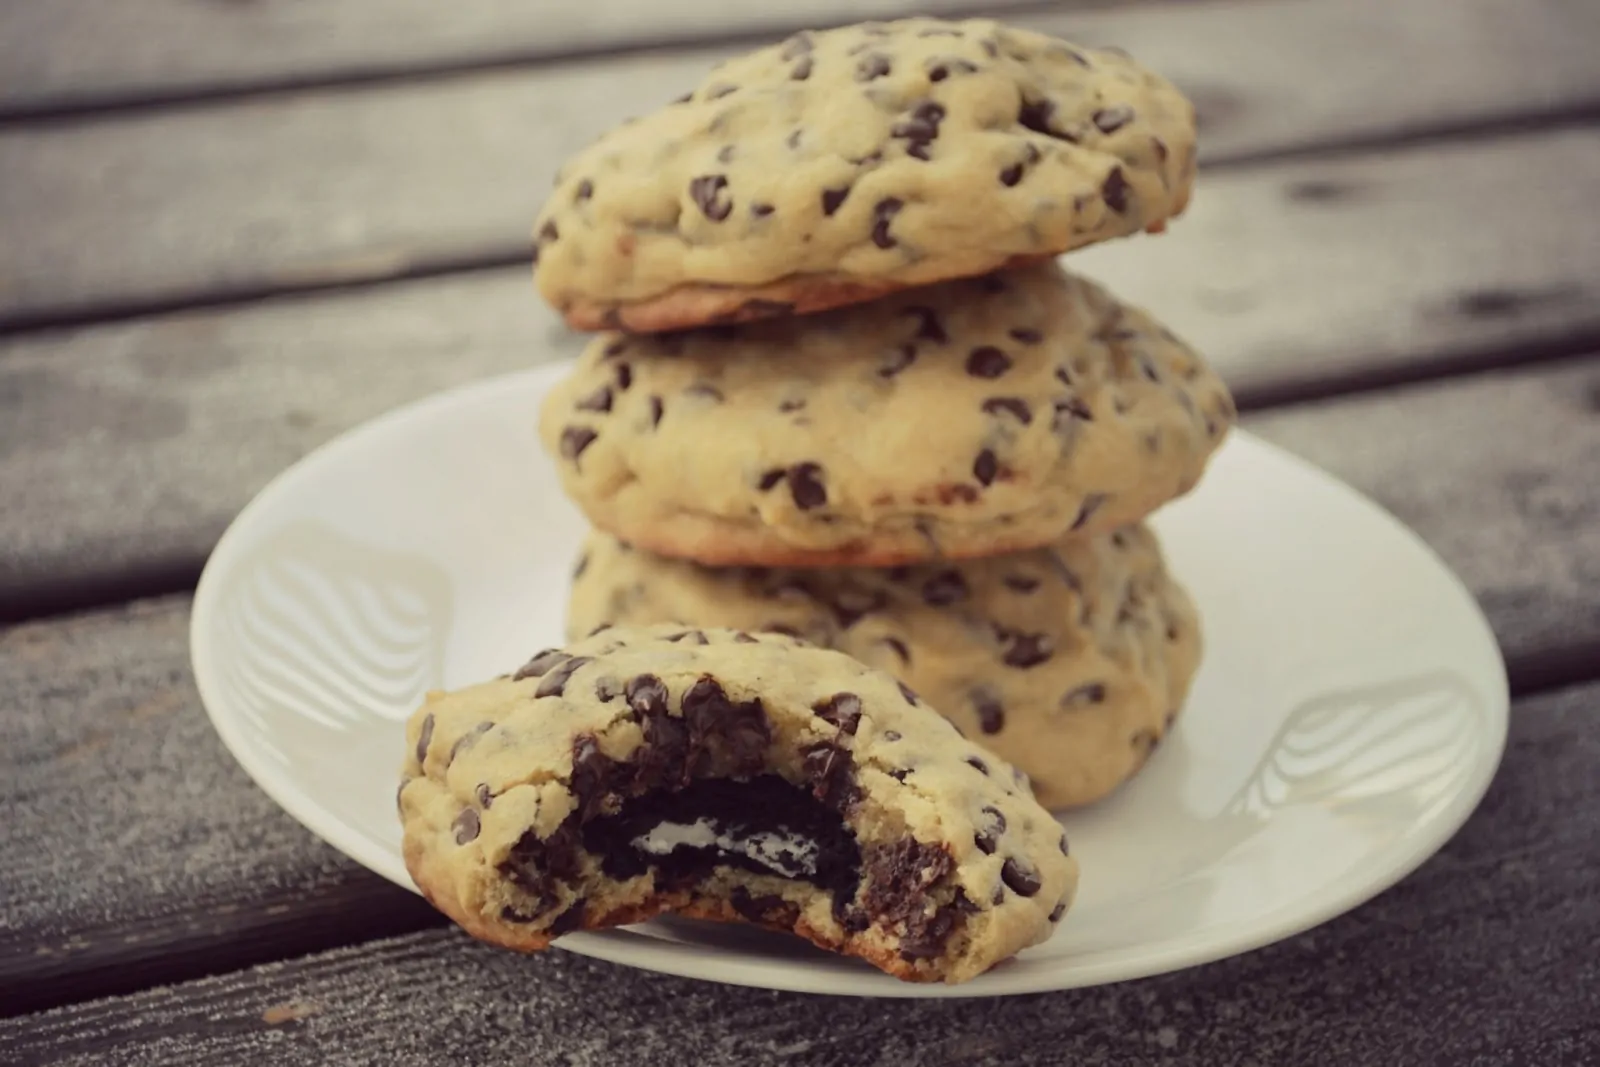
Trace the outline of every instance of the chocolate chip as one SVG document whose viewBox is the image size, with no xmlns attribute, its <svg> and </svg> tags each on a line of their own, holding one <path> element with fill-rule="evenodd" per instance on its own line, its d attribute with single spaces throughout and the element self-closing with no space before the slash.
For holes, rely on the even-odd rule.
<svg viewBox="0 0 1600 1067">
<path fill-rule="evenodd" d="M 474 796 L 480 807 L 486 810 L 491 807 L 494 798 L 489 786 L 485 783 L 478 783 L 474 792 Z"/>
<path fill-rule="evenodd" d="M 554 220 L 548 220 L 541 227 L 538 232 L 538 236 L 541 243 L 546 242 L 555 242 L 559 237 L 559 232 Z"/>
<path fill-rule="evenodd" d="M 484 721 L 475 725 L 473 729 L 462 735 L 453 743 L 446 761 L 447 767 L 451 764 L 462 750 L 468 748 L 493 727 L 493 722 Z"/>
<path fill-rule="evenodd" d="M 1106 688 L 1103 683 L 1095 682 L 1083 685 L 1070 690 L 1063 695 L 1059 703 L 1060 709 L 1069 710 L 1102 703 L 1106 696 Z"/>
<path fill-rule="evenodd" d="M 1024 100 L 1018 114 L 1018 122 L 1025 128 L 1050 137 L 1076 144 L 1078 139 L 1071 134 L 1051 127 L 1050 121 L 1055 111 L 1054 103 L 1046 99 L 1035 101 Z"/>
<path fill-rule="evenodd" d="M 624 695 L 627 704 L 636 714 L 642 716 L 667 714 L 668 690 L 662 681 L 654 674 L 642 674 L 629 679 L 624 688 Z"/>
<path fill-rule="evenodd" d="M 985 690 L 974 694 L 974 708 L 978 717 L 980 729 L 983 733 L 991 735 L 1001 732 L 1005 723 L 1005 712 L 1002 703 L 992 692 Z"/>
<path fill-rule="evenodd" d="M 576 656 L 568 659 L 544 675 L 534 694 L 536 698 L 563 695 L 565 685 L 573 673 L 591 661 L 590 657 Z"/>
<path fill-rule="evenodd" d="M 974 462 L 973 469 L 974 476 L 981 485 L 987 487 L 991 485 L 999 473 L 999 466 L 998 461 L 993 451 L 987 448 L 980 451 Z"/>
<path fill-rule="evenodd" d="M 788 472 L 785 468 L 772 468 L 763 473 L 757 483 L 760 491 L 768 491 L 784 480 Z"/>
<path fill-rule="evenodd" d="M 559 937 L 584 927 L 586 908 L 586 902 L 580 898 L 555 918 L 548 927 L 548 932 L 552 938 Z"/>
<path fill-rule="evenodd" d="M 880 377 L 891 378 L 908 368 L 914 363 L 918 352 L 914 344 L 907 343 L 900 346 L 889 359 L 886 363 L 879 367 L 877 372 Z"/>
<path fill-rule="evenodd" d="M 975 73 L 978 69 L 977 65 L 962 59 L 955 59 L 938 62 L 927 70 L 929 81 L 934 82 L 941 82 L 947 78 L 953 73 Z"/>
<path fill-rule="evenodd" d="M 926 340 L 942 344 L 948 342 L 948 337 L 934 308 L 923 306 L 912 306 L 902 309 L 901 314 L 915 316 L 920 320 L 915 337 L 920 340 Z"/>
<path fill-rule="evenodd" d="M 911 659 L 910 651 L 904 641 L 894 636 L 885 636 L 881 641 L 896 653 L 902 664 L 909 664 Z"/>
<path fill-rule="evenodd" d="M 644 742 L 634 756 L 636 787 L 644 791 L 661 787 L 679 787 L 688 780 L 689 742 L 688 726 L 683 719 L 670 716 L 667 709 L 667 690 L 658 677 L 646 674 L 630 680 L 626 693 L 629 704 L 641 721 Z"/>
<path fill-rule="evenodd" d="M 1014 328 L 1009 331 L 1009 336 L 1018 341 L 1027 344 L 1036 344 L 1042 342 L 1043 338 L 1042 334 L 1037 330 L 1029 328 Z"/>
<path fill-rule="evenodd" d="M 1064 903 L 1060 903 L 1049 914 L 1048 921 L 1052 923 L 1058 923 L 1064 915 L 1068 906 Z"/>
<path fill-rule="evenodd" d="M 997 416 L 1003 413 L 1010 415 L 1023 425 L 1031 425 L 1032 417 L 1031 409 L 1025 400 L 1017 397 L 993 397 L 982 401 L 981 410 L 988 414 Z"/>
<path fill-rule="evenodd" d="M 1002 169 L 999 173 L 998 177 L 1001 184 L 1008 187 L 1013 187 L 1019 184 L 1024 174 L 1024 167 L 1020 162 Z"/>
<path fill-rule="evenodd" d="M 605 413 L 611 411 L 613 398 L 610 387 L 602 386 L 593 393 L 579 400 L 575 405 L 578 409 Z"/>
<path fill-rule="evenodd" d="M 932 606 L 944 606 L 963 600 L 968 594 L 968 588 L 962 575 L 955 570 L 945 570 L 929 577 L 921 586 L 921 594 L 926 603 Z"/>
<path fill-rule="evenodd" d="M 894 217 L 904 205 L 900 199 L 891 197 L 879 201 L 874 207 L 874 220 L 871 234 L 874 244 L 883 249 L 889 249 L 897 246 L 897 241 L 888 230 Z"/>
<path fill-rule="evenodd" d="M 1038 893 L 1042 887 L 1042 883 L 1036 870 L 1025 860 L 1018 857 L 1010 857 L 1003 863 L 1001 874 L 1002 880 L 1012 891 L 1023 897 L 1031 897 Z"/>
<path fill-rule="evenodd" d="M 966 372 L 971 376 L 987 379 L 998 378 L 1012 367 L 1012 360 L 999 348 L 992 346 L 981 346 L 970 351 L 966 364 Z"/>
<path fill-rule="evenodd" d="M 891 130 L 891 137 L 907 140 L 907 154 L 925 161 L 929 160 L 928 145 L 939 137 L 939 126 L 946 113 L 944 107 L 933 101 L 923 101 L 913 108 L 909 118 L 894 125 Z"/>
<path fill-rule="evenodd" d="M 633 378 L 631 367 L 628 363 L 622 362 L 615 365 L 614 372 L 618 391 L 625 391 L 631 386 Z"/>
<path fill-rule="evenodd" d="M 820 465 L 813 462 L 802 462 L 789 468 L 787 475 L 790 491 L 796 506 L 802 510 L 811 510 L 824 505 L 827 501 L 827 492 L 822 480 L 823 471 Z"/>
<path fill-rule="evenodd" d="M 424 718 L 421 728 L 416 748 L 416 754 L 419 763 L 425 763 L 428 749 L 434 732 L 435 721 L 433 714 L 429 713 Z"/>
<path fill-rule="evenodd" d="M 580 181 L 575 192 L 575 202 L 583 202 L 588 200 L 592 197 L 594 189 L 592 181 L 586 178 Z"/>
<path fill-rule="evenodd" d="M 1002 835 L 1006 829 L 1007 823 L 1003 813 L 991 806 L 985 806 L 980 810 L 976 823 L 975 844 L 983 853 L 991 855 L 995 853 Z"/>
<path fill-rule="evenodd" d="M 802 129 L 796 128 L 787 136 L 786 141 L 787 146 L 791 149 L 797 149 L 802 138 Z"/>
<path fill-rule="evenodd" d="M 582 453 L 598 436 L 597 432 L 586 427 L 574 426 L 568 426 L 562 432 L 560 439 L 560 452 L 563 457 L 575 462 Z"/>
<path fill-rule="evenodd" d="M 1134 119 L 1135 115 L 1134 109 L 1130 106 L 1124 104 L 1098 110 L 1092 115 L 1092 121 L 1101 133 L 1109 135 L 1126 125 Z"/>
<path fill-rule="evenodd" d="M 975 757 L 968 757 L 963 761 L 987 777 L 990 773 L 986 764 L 981 760 Z"/>
<path fill-rule="evenodd" d="M 813 706 L 814 713 L 846 734 L 855 735 L 862 712 L 861 700 L 857 695 L 847 692 L 840 692 Z"/>
<path fill-rule="evenodd" d="M 455 843 L 459 846 L 467 844 L 476 839 L 479 835 L 481 828 L 480 818 L 476 810 L 472 808 L 464 808 L 453 821 L 452 825 Z"/>
<path fill-rule="evenodd" d="M 519 681 L 534 677 L 541 677 L 552 668 L 566 659 L 568 654 L 559 649 L 546 649 L 539 652 L 513 674 L 512 681 Z"/>
<path fill-rule="evenodd" d="M 852 754 L 846 749 L 831 741 L 808 746 L 801 750 L 803 758 L 802 769 L 812 786 L 812 795 L 820 802 L 836 810 L 844 810 L 859 799 L 860 793 L 854 783 L 854 767 Z"/>
<path fill-rule="evenodd" d="M 915 706 L 919 705 L 919 699 L 916 693 L 908 686 L 903 682 L 897 682 L 897 685 L 903 697 L 908 704 Z"/>
<path fill-rule="evenodd" d="M 1093 515 L 1105 502 L 1107 498 L 1106 494 L 1096 493 L 1086 494 L 1079 512 L 1070 529 L 1075 531 L 1085 526 Z"/>
<path fill-rule="evenodd" d="M 689 183 L 689 193 L 692 200 L 698 205 L 705 216 L 712 221 L 722 221 L 728 217 L 732 209 L 731 198 L 721 200 L 720 195 L 728 186 L 726 175 L 716 174 L 696 177 Z"/>
<path fill-rule="evenodd" d="M 784 915 L 774 914 L 793 910 L 793 906 L 788 904 L 781 896 L 774 894 L 752 895 L 744 886 L 736 885 L 729 891 L 728 902 L 735 912 L 748 921 L 754 923 L 767 923 L 771 917 L 777 920 L 779 925 L 792 925 L 793 920 L 786 924 L 782 922 Z"/>
<path fill-rule="evenodd" d="M 658 426 L 663 416 L 664 410 L 662 399 L 658 396 L 652 395 L 649 399 L 649 406 L 652 427 Z"/>
<path fill-rule="evenodd" d="M 579 735 L 573 740 L 572 754 L 571 790 L 576 801 L 579 822 L 587 822 L 604 813 L 608 800 L 615 791 L 618 765 L 599 750 L 597 737 L 588 733 Z"/>
<path fill-rule="evenodd" d="M 847 197 L 850 191 L 850 186 L 840 188 L 830 189 L 823 189 L 821 196 L 822 208 L 825 216 L 831 216 L 837 211 Z"/>
<path fill-rule="evenodd" d="M 1119 214 L 1126 214 L 1128 206 L 1127 197 L 1130 187 L 1120 166 L 1113 168 L 1103 183 L 1101 189 L 1101 194 L 1107 206 Z"/>
<path fill-rule="evenodd" d="M 766 217 L 774 212 L 775 208 L 772 204 L 763 202 L 753 202 L 750 207 L 751 216 L 757 218 Z"/>
<path fill-rule="evenodd" d="M 730 700 L 721 685 L 712 677 L 706 675 L 698 679 L 682 697 L 681 708 L 689 729 L 690 768 L 693 773 L 710 773 L 719 756 L 735 777 L 755 774 L 763 768 L 767 749 L 771 739 L 771 728 L 759 699 L 739 703 Z"/>
<path fill-rule="evenodd" d="M 709 641 L 704 632 L 697 630 L 689 630 L 664 637 L 665 641 L 676 643 L 685 641 L 690 644 L 700 646 L 708 645 Z"/>
<path fill-rule="evenodd" d="M 1063 829 L 1060 835 L 1058 845 L 1061 854 L 1065 856 L 1070 855 L 1068 839 L 1066 831 Z"/>
<path fill-rule="evenodd" d="M 1053 639 L 1047 634 L 1042 633 L 1032 634 L 1020 633 L 1010 635 L 1009 644 L 1002 658 L 1004 664 L 1011 667 L 1026 669 L 1042 664 L 1050 659 L 1054 650 Z"/>
<path fill-rule="evenodd" d="M 628 347 L 626 339 L 617 339 L 608 343 L 602 351 L 602 358 L 609 359 L 622 354 Z"/>
<path fill-rule="evenodd" d="M 813 60 L 809 57 L 804 57 L 792 69 L 790 75 L 790 79 L 796 81 L 806 81 L 810 76 L 813 69 Z"/>
<path fill-rule="evenodd" d="M 1169 156 L 1169 151 L 1167 146 L 1164 141 L 1157 137 L 1151 137 L 1151 146 L 1158 162 L 1164 164 L 1167 160 Z"/>
<path fill-rule="evenodd" d="M 858 62 L 855 74 L 855 79 L 860 82 L 866 82 L 887 75 L 891 72 L 891 63 L 889 57 L 881 53 L 873 53 L 866 56 Z"/>
<path fill-rule="evenodd" d="M 747 644 L 754 644 L 759 643 L 757 638 L 746 632 L 740 631 L 734 635 L 734 643 Z"/>
<path fill-rule="evenodd" d="M 1093 421 L 1093 412 L 1079 397 L 1070 397 L 1063 399 L 1058 399 L 1053 402 L 1052 431 L 1058 433 L 1074 424 L 1074 420 Z"/>
<path fill-rule="evenodd" d="M 778 406 L 779 413 L 791 413 L 802 410 L 806 407 L 806 401 L 802 398 L 789 398 L 780 402 Z"/>
</svg>

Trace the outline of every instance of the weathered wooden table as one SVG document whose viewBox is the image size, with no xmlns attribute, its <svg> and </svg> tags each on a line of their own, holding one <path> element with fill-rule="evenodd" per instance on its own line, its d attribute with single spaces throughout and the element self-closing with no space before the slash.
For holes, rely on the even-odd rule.
<svg viewBox="0 0 1600 1067">
<path fill-rule="evenodd" d="M 0 13 L 0 703 L 0 1063 L 1069 1064 L 1551 1064 L 1600 1062 L 1600 259 L 1600 5 L 1581 0 L 1268 0 L 1158 5 L 817 0 L 723 6 L 712 0 L 448 5 L 429 0 L 238 4 L 187 0 L 11 0 Z M 1508 658 L 1515 697 L 1509 752 L 1481 809 L 1441 854 L 1380 898 L 1303 936 L 1224 962 L 1144 982 L 999 1001 L 865 1002 L 723 987 L 631 971 L 559 952 L 528 959 L 471 944 L 422 905 L 308 835 L 249 782 L 210 730 L 188 674 L 188 592 L 224 524 L 271 475 L 341 429 L 440 387 L 570 353 L 576 343 L 531 294 L 526 233 L 557 160 L 614 121 L 674 96 L 718 55 L 796 27 L 911 11 L 990 11 L 1093 43 L 1119 43 L 1190 90 L 1204 117 L 1201 190 L 1193 210 L 1163 238 L 1095 249 L 1073 259 L 1208 351 L 1233 385 L 1250 426 L 1379 498 L 1431 542 L 1482 599 Z"/>
</svg>

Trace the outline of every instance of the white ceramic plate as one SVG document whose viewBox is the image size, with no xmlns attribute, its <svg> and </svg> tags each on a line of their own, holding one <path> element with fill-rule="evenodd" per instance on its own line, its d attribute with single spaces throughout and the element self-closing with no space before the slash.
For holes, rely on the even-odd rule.
<svg viewBox="0 0 1600 1067">
<path fill-rule="evenodd" d="M 782 937 L 737 927 L 668 920 L 562 938 L 561 948 L 644 968 L 726 982 L 823 993 L 921 997 L 1015 994 L 1135 978 L 1222 958 L 1299 932 L 1361 903 L 1413 870 L 1453 835 L 1484 793 L 1503 751 L 1509 701 L 1503 665 L 1489 628 L 1466 589 L 1417 538 L 1377 506 L 1319 471 L 1241 432 L 1222 449 L 1198 491 L 1156 516 L 1169 559 L 1202 608 L 1208 653 L 1185 715 L 1140 776 L 1108 801 L 1062 818 L 1084 870 L 1078 901 L 1052 939 L 964 987 L 909 985 Z M 584 526 L 535 440 L 535 415 L 543 392 L 567 367 L 556 365 L 455 390 L 389 414 L 330 443 L 278 478 L 244 510 L 216 548 L 199 585 L 192 622 L 192 657 L 202 698 L 222 739 L 259 785 L 308 828 L 371 869 L 408 888 L 394 801 L 405 720 L 426 688 L 459 686 L 511 669 L 539 647 L 560 643 L 568 573 Z"/>
</svg>

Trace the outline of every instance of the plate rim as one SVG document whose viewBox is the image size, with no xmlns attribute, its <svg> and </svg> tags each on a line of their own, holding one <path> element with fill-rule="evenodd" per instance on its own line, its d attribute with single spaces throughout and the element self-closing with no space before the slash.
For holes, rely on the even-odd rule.
<svg viewBox="0 0 1600 1067">
<path fill-rule="evenodd" d="M 1425 555 L 1461 599 L 1477 635 L 1492 653 L 1493 691 L 1481 717 L 1488 734 L 1480 768 L 1426 824 L 1428 835 L 1402 839 L 1413 844 L 1404 858 L 1386 865 L 1379 876 L 1356 880 L 1344 875 L 1273 910 L 1268 916 L 1234 921 L 1211 931 L 1201 944 L 1169 937 L 1143 950 L 1129 949 L 1058 972 L 1014 972 L 1009 962 L 963 985 L 905 983 L 844 959 L 824 959 L 825 966 L 788 967 L 718 949 L 641 935 L 631 928 L 573 933 L 552 944 L 567 951 L 652 972 L 717 983 L 811 994 L 886 998 L 963 999 L 1040 993 L 1149 978 L 1241 955 L 1308 931 L 1377 897 L 1432 859 L 1476 811 L 1502 764 L 1509 731 L 1510 693 L 1504 654 L 1477 597 L 1431 545 L 1378 501 L 1300 456 L 1235 425 L 1224 447 L 1259 450 L 1295 469 L 1296 473 L 1360 506 Z M 211 638 L 218 586 L 257 518 L 331 457 L 410 421 L 508 389 L 536 389 L 565 374 L 576 360 L 568 357 L 442 389 L 391 408 L 331 437 L 279 471 L 237 512 L 208 554 L 193 595 L 188 633 L 191 670 L 203 709 L 226 749 L 258 788 L 309 832 L 374 873 L 418 895 L 420 891 L 410 877 L 396 878 L 390 853 L 372 845 L 343 819 L 296 788 L 281 784 L 235 726 L 236 715 L 223 714 Z"/>
</svg>

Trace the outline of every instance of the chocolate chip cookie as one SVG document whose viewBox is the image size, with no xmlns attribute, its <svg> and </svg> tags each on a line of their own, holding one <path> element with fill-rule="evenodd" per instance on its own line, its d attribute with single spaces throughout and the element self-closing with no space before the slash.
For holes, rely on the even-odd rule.
<svg viewBox="0 0 1600 1067">
<path fill-rule="evenodd" d="M 542 404 L 540 434 L 558 464 L 565 489 L 596 526 L 655 553 L 715 565 L 814 566 L 885 565 L 985 555 L 1046 545 L 1069 531 L 1088 536 L 1129 524 L 1192 487 L 1235 419 L 1227 388 L 1191 349 L 1141 311 L 1121 304 L 1098 286 L 1048 263 L 912 291 L 832 312 L 661 335 L 600 334 Z"/>
<path fill-rule="evenodd" d="M 544 650 L 510 676 L 428 699 L 407 725 L 407 754 L 399 797 L 407 868 L 430 901 L 476 937 L 522 950 L 540 950 L 565 932 L 636 922 L 665 912 L 758 925 L 797 934 L 824 948 L 859 957 L 904 980 L 963 982 L 1049 935 L 1074 897 L 1078 872 L 1060 825 L 1031 798 L 1019 772 L 965 739 L 897 680 L 835 651 L 811 648 L 786 636 L 726 629 L 612 628 L 560 650 Z"/>
<path fill-rule="evenodd" d="M 604 534 L 592 534 L 582 550 L 568 610 L 568 631 L 580 635 L 606 624 L 633 625 L 673 622 L 693 626 L 724 626 L 794 635 L 818 646 L 834 648 L 897 676 L 964 732 L 1025 772 L 1040 803 L 1052 810 L 1084 804 L 1106 795 L 1138 770 L 1183 706 L 1203 648 L 1199 618 L 1187 593 L 1166 569 L 1155 534 L 1140 524 L 1092 539 L 1068 538 L 1053 546 L 998 558 L 890 569 L 712 569 L 635 550 Z"/>
<path fill-rule="evenodd" d="M 1173 86 L 1120 52 L 1091 49 L 989 20 L 912 19 L 807 33 L 721 64 L 683 100 L 608 133 L 565 165 L 536 223 L 537 286 L 574 328 L 647 332 L 816 310 L 872 299 L 897 289 L 979 274 L 1142 230 L 1157 230 L 1186 207 L 1195 173 L 1194 107 Z"/>
</svg>

